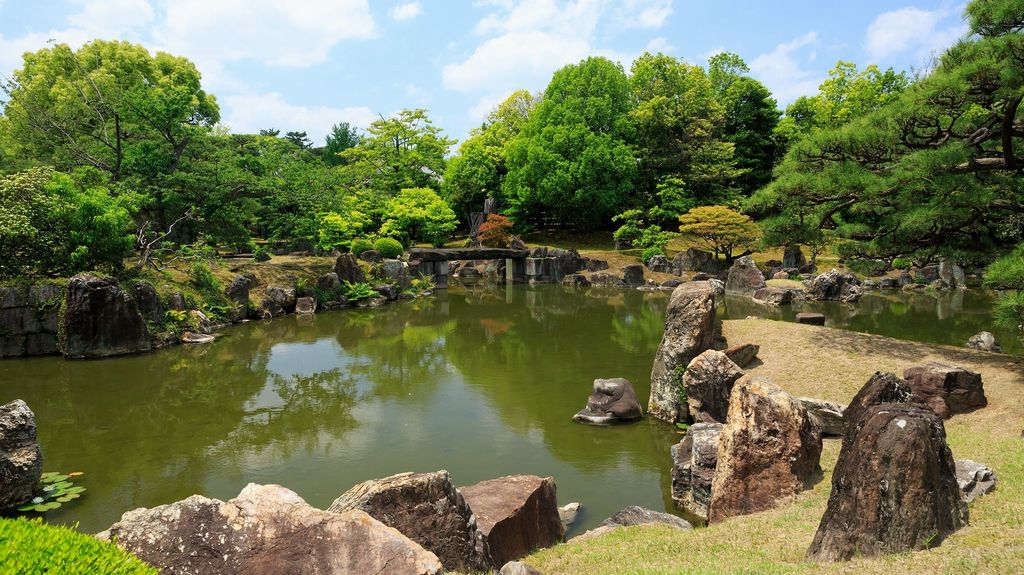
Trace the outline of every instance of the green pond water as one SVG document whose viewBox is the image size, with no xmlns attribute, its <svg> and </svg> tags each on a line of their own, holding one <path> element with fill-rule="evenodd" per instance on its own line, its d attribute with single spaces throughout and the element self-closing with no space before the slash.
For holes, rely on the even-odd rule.
<svg viewBox="0 0 1024 575">
<path fill-rule="evenodd" d="M 431 297 L 372 310 L 349 310 L 230 327 L 213 345 L 172 347 L 153 354 L 89 362 L 73 362 L 54 357 L 0 362 L 0 403 L 22 397 L 36 413 L 46 471 L 84 471 L 85 496 L 46 517 L 93 533 L 109 526 L 126 510 L 172 502 L 196 493 L 223 499 L 234 497 L 248 482 L 283 484 L 322 509 L 356 482 L 406 471 L 449 470 L 458 486 L 508 474 L 553 475 L 561 503 L 580 501 L 584 509 L 573 531 L 589 528 L 628 504 L 671 510 L 669 447 L 680 438 L 672 426 L 650 420 L 613 428 L 575 424 L 570 417 L 584 405 L 594 377 L 630 378 L 643 401 L 648 396 L 650 367 L 660 338 L 667 293 L 634 291 L 568 291 L 558 286 L 509 288 L 451 289 Z M 970 292 L 954 305 L 923 296 L 869 296 L 856 306 L 808 304 L 803 308 L 825 311 L 831 325 L 938 343 L 959 343 L 989 324 L 987 294 Z M 793 315 L 729 298 L 721 311 L 724 317 Z M 1010 351 L 1020 352 L 1019 343 L 1004 335 L 1000 338 Z"/>
</svg>

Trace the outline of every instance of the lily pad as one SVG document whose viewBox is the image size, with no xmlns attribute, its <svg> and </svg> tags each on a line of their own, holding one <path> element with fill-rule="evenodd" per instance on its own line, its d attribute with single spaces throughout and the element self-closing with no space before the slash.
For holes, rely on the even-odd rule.
<svg viewBox="0 0 1024 575">
<path fill-rule="evenodd" d="M 66 475 L 58 474 L 55 474 L 40 478 L 43 483 L 50 483 L 61 482 L 66 481 L 69 477 Z"/>
</svg>

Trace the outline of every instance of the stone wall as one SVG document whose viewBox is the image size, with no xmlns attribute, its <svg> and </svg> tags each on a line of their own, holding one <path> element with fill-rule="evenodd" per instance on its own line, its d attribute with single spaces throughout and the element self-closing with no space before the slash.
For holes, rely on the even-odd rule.
<svg viewBox="0 0 1024 575">
<path fill-rule="evenodd" d="M 46 355 L 59 353 L 58 336 L 61 304 L 64 298 L 65 290 L 63 286 L 44 283 L 30 286 L 20 286 L 0 287 L 0 358 Z"/>
</svg>

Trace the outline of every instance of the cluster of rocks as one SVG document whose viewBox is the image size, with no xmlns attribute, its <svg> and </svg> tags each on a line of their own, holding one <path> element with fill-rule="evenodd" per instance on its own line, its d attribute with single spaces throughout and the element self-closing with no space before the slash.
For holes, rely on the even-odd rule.
<svg viewBox="0 0 1024 575">
<path fill-rule="evenodd" d="M 130 511 L 97 537 L 111 541 L 161 570 L 178 573 L 258 574 L 297 573 L 323 574 L 376 573 L 428 575 L 447 571 L 528 573 L 527 566 L 514 562 L 532 551 L 564 541 L 564 528 L 559 515 L 554 480 L 533 476 L 508 476 L 456 489 L 446 471 L 427 473 L 405 473 L 361 483 L 338 497 L 326 511 L 313 508 L 294 492 L 277 485 L 248 485 L 237 497 L 225 502 L 196 495 L 168 505 Z"/>
</svg>

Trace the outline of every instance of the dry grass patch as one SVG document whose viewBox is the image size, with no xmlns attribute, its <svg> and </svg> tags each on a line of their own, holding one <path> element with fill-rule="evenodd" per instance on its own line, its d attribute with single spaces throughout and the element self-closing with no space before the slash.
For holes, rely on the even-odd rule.
<svg viewBox="0 0 1024 575">
<path fill-rule="evenodd" d="M 905 367 L 927 361 L 954 363 L 982 373 L 989 407 L 954 417 L 945 423 L 950 445 L 956 458 L 969 458 L 991 465 L 999 476 L 998 490 L 970 505 L 970 525 L 950 537 L 939 548 L 877 559 L 831 564 L 805 563 L 804 556 L 826 506 L 839 443 L 828 439 L 821 458 L 825 479 L 784 507 L 687 532 L 660 527 L 629 527 L 582 543 L 561 545 L 532 555 L 526 560 L 547 575 L 587 573 L 594 574 L 847 573 L 865 575 L 964 573 L 1024 573 L 1024 439 L 1020 438 L 1024 420 L 1024 360 L 954 347 L 921 344 L 828 328 L 756 319 L 725 321 L 724 332 L 731 344 L 759 343 L 761 364 L 749 371 L 768 377 L 795 395 L 817 397 L 846 404 L 875 371 L 891 371 L 901 375 Z"/>
</svg>

